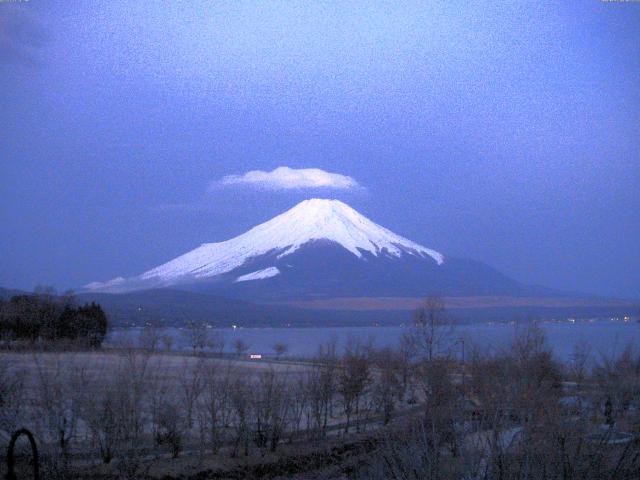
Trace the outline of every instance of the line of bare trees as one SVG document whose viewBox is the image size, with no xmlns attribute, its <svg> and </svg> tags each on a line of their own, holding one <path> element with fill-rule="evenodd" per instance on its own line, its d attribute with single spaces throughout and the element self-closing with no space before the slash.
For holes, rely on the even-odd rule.
<svg viewBox="0 0 640 480">
<path fill-rule="evenodd" d="M 254 451 L 276 451 L 281 444 L 302 441 L 320 442 L 332 431 L 349 433 L 364 428 L 366 422 L 384 414 L 384 423 L 391 420 L 401 394 L 397 388 L 400 369 L 392 352 L 387 350 L 379 358 L 369 346 L 353 341 L 340 359 L 334 341 L 323 345 L 315 361 L 302 365 L 264 364 L 260 365 L 199 355 L 184 356 L 168 355 L 146 343 L 145 348 L 127 349 L 112 353 L 69 352 L 2 353 L 0 373 L 0 448 L 13 430 L 24 425 L 33 430 L 44 449 L 42 457 L 48 465 L 49 478 L 62 477 L 77 463 L 105 463 L 128 469 L 162 456 L 178 457 L 186 450 L 201 457 L 223 451 L 232 456 L 248 455 Z"/>
<path fill-rule="evenodd" d="M 416 314 L 416 327 L 408 340 L 413 349 L 412 376 L 421 397 L 422 420 L 417 422 L 412 418 L 381 436 L 379 447 L 365 462 L 356 475 L 359 480 L 478 479 L 631 479 L 640 478 L 640 351 L 636 345 L 630 345 L 618 356 L 595 355 L 585 342 L 578 342 L 569 362 L 562 364 L 554 359 L 541 328 L 533 323 L 518 328 L 510 345 L 491 353 L 472 348 L 464 362 L 452 352 L 452 328 L 439 301 L 430 298 Z"/>
<path fill-rule="evenodd" d="M 378 448 L 355 475 L 365 479 L 627 478 L 640 469 L 640 440 L 629 439 L 640 432 L 640 353 L 631 346 L 618 357 L 598 358 L 579 343 L 570 362 L 563 365 L 554 360 L 541 329 L 533 324 L 518 330 L 510 346 L 489 354 L 467 345 L 466 356 L 459 356 L 452 327 L 439 303 L 427 302 L 406 339 L 395 349 L 374 349 L 370 342 L 351 340 L 340 353 L 334 340 L 321 346 L 315 358 L 305 364 L 259 363 L 254 364 L 204 356 L 196 346 L 192 355 L 165 355 L 162 342 L 147 331 L 141 338 L 145 347 L 110 353 L 80 352 L 2 353 L 0 359 L 0 452 L 13 429 L 26 426 L 34 431 L 43 449 L 47 478 L 65 478 L 70 469 L 102 463 L 111 465 L 125 477 L 135 478 L 159 457 L 228 455 L 236 457 L 276 450 L 284 443 L 303 442 L 319 444 L 329 436 L 383 428 Z"/>
</svg>

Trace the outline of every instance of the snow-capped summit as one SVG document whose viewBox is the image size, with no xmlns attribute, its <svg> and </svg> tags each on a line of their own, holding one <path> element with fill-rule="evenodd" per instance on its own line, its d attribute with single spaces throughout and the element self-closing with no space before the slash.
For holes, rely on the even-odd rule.
<svg viewBox="0 0 640 480">
<path fill-rule="evenodd" d="M 120 291 L 157 286 L 165 286 L 216 277 L 239 268 L 251 260 L 266 255 L 275 255 L 274 261 L 287 257 L 306 245 L 318 241 L 327 241 L 339 246 L 357 258 L 362 258 L 366 253 L 376 257 L 399 258 L 405 256 L 428 260 L 438 265 L 444 262 L 443 255 L 398 235 L 368 219 L 343 202 L 335 200 L 313 198 L 301 202 L 289 210 L 232 239 L 216 243 L 206 243 L 187 253 L 133 278 L 101 283 L 93 282 L 84 288 L 96 291 Z M 263 280 L 281 274 L 274 264 L 266 268 L 237 277 L 235 281 Z"/>
</svg>

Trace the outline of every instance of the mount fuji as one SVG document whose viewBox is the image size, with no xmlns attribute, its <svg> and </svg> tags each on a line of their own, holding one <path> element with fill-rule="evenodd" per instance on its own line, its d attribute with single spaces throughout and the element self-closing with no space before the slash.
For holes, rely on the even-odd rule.
<svg viewBox="0 0 640 480">
<path fill-rule="evenodd" d="M 128 278 L 119 277 L 106 282 L 93 282 L 84 287 L 85 292 L 119 293 L 162 288 L 172 288 L 253 300 L 281 300 L 340 297 L 420 296 L 430 294 L 466 296 L 476 295 L 529 295 L 543 292 L 539 288 L 522 285 L 488 266 L 476 261 L 451 258 L 394 233 L 368 219 L 349 206 L 338 200 L 310 199 L 232 239 L 216 243 L 206 243 L 193 250 L 137 276 Z"/>
</svg>

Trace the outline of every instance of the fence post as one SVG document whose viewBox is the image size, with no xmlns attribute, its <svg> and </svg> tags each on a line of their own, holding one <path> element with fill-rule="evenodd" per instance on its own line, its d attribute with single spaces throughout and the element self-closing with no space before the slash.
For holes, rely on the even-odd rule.
<svg viewBox="0 0 640 480">
<path fill-rule="evenodd" d="M 14 470 L 15 463 L 14 454 L 14 447 L 17 440 L 21 435 L 27 436 L 32 450 L 33 472 L 33 476 L 34 480 L 39 480 L 39 461 L 37 447 L 35 440 L 31 432 L 26 429 L 20 429 L 13 433 L 7 451 L 7 469 L 6 480 L 17 480 Z"/>
</svg>

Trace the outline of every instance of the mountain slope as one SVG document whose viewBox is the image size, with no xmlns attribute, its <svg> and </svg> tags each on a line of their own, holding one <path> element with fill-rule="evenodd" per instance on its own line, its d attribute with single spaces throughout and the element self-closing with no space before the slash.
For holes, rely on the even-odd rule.
<svg viewBox="0 0 640 480">
<path fill-rule="evenodd" d="M 463 295 L 499 295 L 518 296 L 551 294 L 551 290 L 520 284 L 483 263 L 464 259 L 448 258 L 441 265 L 429 259 L 407 255 L 397 258 L 383 255 L 375 256 L 366 252 L 360 257 L 355 257 L 338 244 L 325 240 L 317 240 L 306 244 L 287 257 L 278 258 L 277 254 L 267 254 L 249 259 L 243 266 L 216 277 L 181 286 L 181 288 L 239 298 L 263 301 L 290 299 L 341 297 L 382 297 L 386 296 L 417 297 L 433 294 L 452 296 Z M 271 269 L 278 270 L 278 275 L 266 275 Z"/>
<path fill-rule="evenodd" d="M 237 237 L 219 243 L 206 243 L 187 253 L 137 276 L 125 279 L 120 277 L 104 283 L 95 282 L 86 286 L 86 291 L 95 292 L 119 293 L 151 289 L 170 288 L 254 301 L 275 301 L 338 297 L 417 297 L 433 294 L 445 296 L 535 296 L 558 294 L 547 289 L 524 285 L 479 262 L 445 257 L 440 253 L 398 235 L 366 218 L 347 205 L 337 200 L 312 199 L 304 201 L 287 211 Z"/>
<path fill-rule="evenodd" d="M 306 312 L 301 309 L 284 306 L 270 306 L 253 304 L 249 302 L 193 292 L 174 290 L 170 288 L 164 288 L 116 294 L 92 292 L 79 293 L 76 298 L 79 303 L 95 301 L 100 304 L 108 314 L 111 324 L 119 326 L 152 324 L 157 325 L 181 325 L 192 321 L 222 326 L 228 326 L 240 322 L 245 325 L 256 325 L 283 324 L 294 321 L 304 323 L 307 319 Z"/>
<path fill-rule="evenodd" d="M 338 245 L 356 259 L 362 259 L 365 255 L 375 257 L 386 257 L 398 259 L 408 256 L 428 261 L 434 265 L 441 265 L 444 261 L 443 255 L 398 235 L 376 224 L 342 202 L 335 200 L 312 199 L 304 201 L 287 211 L 235 238 L 220 243 L 207 243 L 166 263 L 130 279 L 119 277 L 107 282 L 95 282 L 86 286 L 87 290 L 94 291 L 117 292 L 198 282 L 225 274 L 250 263 L 257 258 L 266 256 L 278 261 L 295 253 L 302 247 L 314 242 L 323 241 Z M 245 281 L 274 277 L 281 273 L 274 265 L 266 265 L 262 271 L 247 272 L 241 280 L 237 275 L 236 280 Z"/>
</svg>

